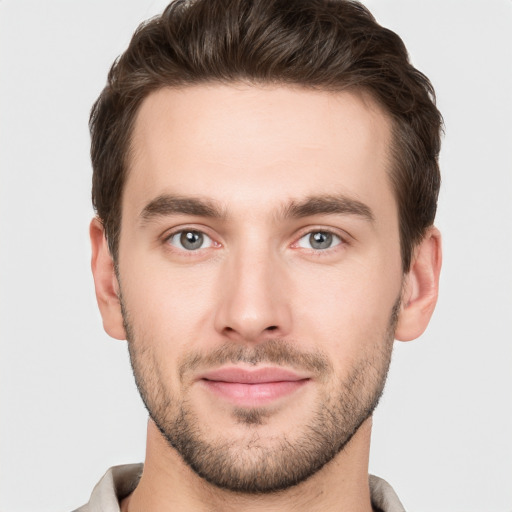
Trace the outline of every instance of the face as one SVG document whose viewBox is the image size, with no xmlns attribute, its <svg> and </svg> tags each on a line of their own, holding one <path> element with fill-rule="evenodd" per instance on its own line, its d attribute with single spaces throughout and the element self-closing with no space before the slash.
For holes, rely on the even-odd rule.
<svg viewBox="0 0 512 512">
<path fill-rule="evenodd" d="M 285 488 L 308 478 L 338 454 L 373 410 L 382 391 L 389 362 L 402 283 L 397 209 L 388 176 L 389 166 L 390 124 L 371 99 L 351 92 L 331 93 L 279 87 L 202 85 L 183 89 L 164 89 L 150 95 L 142 105 L 135 123 L 130 169 L 124 191 L 118 269 L 124 321 L 135 377 L 145 404 L 162 434 L 196 473 L 217 486 L 244 492 L 268 492 Z"/>
</svg>

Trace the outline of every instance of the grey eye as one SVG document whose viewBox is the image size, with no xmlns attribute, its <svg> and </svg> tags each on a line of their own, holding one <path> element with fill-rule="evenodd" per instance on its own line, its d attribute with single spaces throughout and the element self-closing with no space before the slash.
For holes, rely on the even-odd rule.
<svg viewBox="0 0 512 512">
<path fill-rule="evenodd" d="M 309 238 L 309 242 L 312 248 L 317 249 L 325 249 L 330 247 L 332 243 L 332 236 L 330 233 L 320 232 L 310 234 Z"/>
<path fill-rule="evenodd" d="M 189 251 L 192 251 L 209 247 L 213 245 L 212 239 L 200 231 L 190 230 L 183 230 L 173 234 L 168 241 L 172 246 Z"/>
<path fill-rule="evenodd" d="M 316 231 L 307 234 L 301 238 L 298 242 L 299 246 L 304 248 L 316 250 L 326 250 L 339 244 L 343 241 L 336 235 L 327 231 Z"/>
</svg>

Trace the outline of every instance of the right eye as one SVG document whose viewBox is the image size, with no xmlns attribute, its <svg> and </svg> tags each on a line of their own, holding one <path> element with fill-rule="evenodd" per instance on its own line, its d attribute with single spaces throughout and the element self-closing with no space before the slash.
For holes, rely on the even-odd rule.
<svg viewBox="0 0 512 512">
<path fill-rule="evenodd" d="M 174 233 L 168 237 L 167 242 L 174 247 L 182 250 L 191 251 L 212 247 L 214 244 L 213 240 L 203 232 L 195 230 L 182 230 Z"/>
</svg>

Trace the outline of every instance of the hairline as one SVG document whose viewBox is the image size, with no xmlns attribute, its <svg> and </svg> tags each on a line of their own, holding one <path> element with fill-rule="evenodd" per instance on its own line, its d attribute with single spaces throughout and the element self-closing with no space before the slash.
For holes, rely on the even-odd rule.
<svg viewBox="0 0 512 512">
<path fill-rule="evenodd" d="M 385 104 L 369 86 L 364 84 L 339 84 L 336 88 L 320 84 L 318 85 L 280 80 L 256 80 L 248 78 L 242 79 L 213 79 L 186 81 L 174 84 L 162 83 L 148 90 L 134 106 L 136 111 L 129 117 L 129 124 L 123 144 L 122 185 L 117 205 L 117 216 L 118 220 L 114 234 L 114 240 L 107 240 L 109 249 L 114 262 L 117 263 L 119 258 L 119 245 L 122 226 L 122 218 L 123 200 L 127 181 L 136 156 L 134 145 L 134 135 L 135 127 L 143 105 L 148 98 L 164 89 L 177 90 L 185 90 L 196 87 L 222 85 L 236 88 L 237 85 L 252 87 L 273 88 L 285 88 L 299 90 L 308 90 L 333 94 L 347 92 L 354 94 L 363 102 L 366 107 L 383 116 L 389 122 L 389 141 L 386 151 L 386 173 L 397 208 L 399 239 L 403 274 L 407 273 L 410 267 L 412 254 L 415 248 L 421 241 L 428 228 L 423 231 L 422 236 L 407 249 L 402 231 L 402 213 L 400 209 L 399 187 L 397 182 L 400 152 L 401 145 L 399 141 L 401 127 L 398 119 L 393 116 Z M 407 252 L 409 256 L 409 261 L 405 261 Z"/>
</svg>

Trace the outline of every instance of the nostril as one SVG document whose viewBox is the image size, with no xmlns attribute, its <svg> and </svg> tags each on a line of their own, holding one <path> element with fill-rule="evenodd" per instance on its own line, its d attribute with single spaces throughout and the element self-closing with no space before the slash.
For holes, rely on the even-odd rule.
<svg viewBox="0 0 512 512">
<path fill-rule="evenodd" d="M 270 326 L 265 329 L 268 331 L 273 331 L 277 329 L 277 326 Z"/>
</svg>

